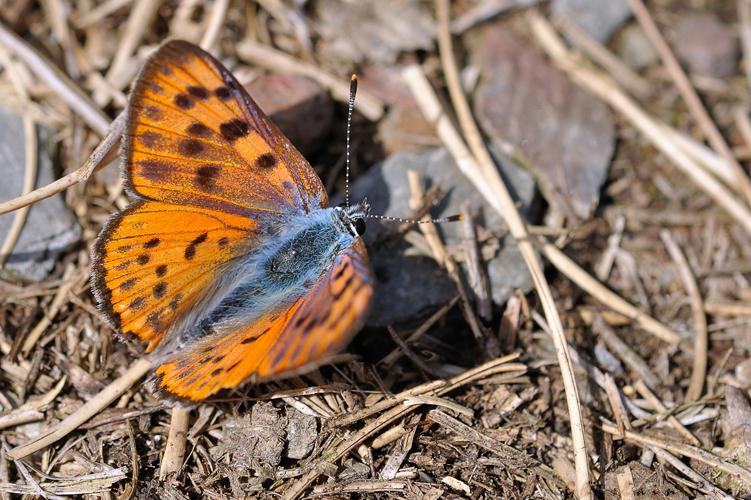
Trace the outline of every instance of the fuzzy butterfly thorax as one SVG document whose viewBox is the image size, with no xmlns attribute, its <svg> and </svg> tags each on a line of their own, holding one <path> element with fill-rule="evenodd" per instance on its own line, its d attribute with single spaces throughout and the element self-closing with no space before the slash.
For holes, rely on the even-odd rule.
<svg viewBox="0 0 751 500">
<path fill-rule="evenodd" d="M 94 246 L 92 287 L 102 311 L 126 337 L 137 337 L 145 342 L 155 361 L 154 379 L 157 390 L 177 399 L 197 402 L 224 388 L 301 373 L 327 361 L 334 353 L 343 348 L 361 325 L 373 292 L 372 275 L 361 236 L 368 205 L 328 208 L 328 197 L 316 172 L 267 117 L 227 69 L 206 52 L 188 42 L 169 41 L 149 58 L 134 84 L 129 103 L 124 144 L 123 174 L 133 204 L 110 218 Z"/>
</svg>

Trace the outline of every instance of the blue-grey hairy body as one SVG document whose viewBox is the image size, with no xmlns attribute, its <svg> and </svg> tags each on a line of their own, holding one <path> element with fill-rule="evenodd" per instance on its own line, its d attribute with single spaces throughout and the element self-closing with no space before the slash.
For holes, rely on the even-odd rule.
<svg viewBox="0 0 751 500">
<path fill-rule="evenodd" d="M 312 286 L 333 263 L 338 253 L 352 244 L 357 234 L 347 215 L 338 208 L 316 209 L 309 214 L 287 217 L 283 222 L 275 221 L 267 225 L 278 228 L 274 237 L 262 238 L 260 246 L 250 249 L 248 253 L 228 264 L 226 269 L 218 273 L 215 281 L 192 311 L 174 325 L 172 334 L 167 337 L 175 340 L 159 347 L 165 352 L 173 353 L 187 342 L 208 337 L 221 336 L 248 325 L 269 312 L 284 310 L 310 290 Z"/>
</svg>

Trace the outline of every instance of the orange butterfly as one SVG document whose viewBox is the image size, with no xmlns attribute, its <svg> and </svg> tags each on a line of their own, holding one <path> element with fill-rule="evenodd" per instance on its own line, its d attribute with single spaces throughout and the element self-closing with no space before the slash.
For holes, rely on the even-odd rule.
<svg viewBox="0 0 751 500">
<path fill-rule="evenodd" d="M 245 381 L 255 382 L 305 372 L 323 363 L 344 346 L 361 325 L 373 292 L 373 279 L 362 237 L 369 208 L 367 203 L 331 209 L 321 181 L 309 164 L 266 116 L 227 69 L 204 50 L 184 41 L 169 41 L 148 60 L 135 83 L 130 100 L 124 144 L 124 174 L 128 191 L 137 200 L 109 220 L 97 239 L 94 249 L 92 286 L 102 312 L 126 335 L 134 335 L 146 342 L 156 361 L 154 377 L 157 390 L 179 399 L 198 402 L 224 388 L 232 388 Z"/>
</svg>

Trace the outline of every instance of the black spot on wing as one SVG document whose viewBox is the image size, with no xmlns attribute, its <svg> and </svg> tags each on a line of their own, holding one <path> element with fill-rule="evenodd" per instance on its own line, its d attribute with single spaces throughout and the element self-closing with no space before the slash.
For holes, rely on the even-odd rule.
<svg viewBox="0 0 751 500">
<path fill-rule="evenodd" d="M 199 86 L 191 86 L 187 88 L 189 94 L 194 97 L 198 99 L 203 100 L 209 97 L 209 92 L 205 87 Z"/>
<path fill-rule="evenodd" d="M 250 128 L 247 122 L 236 118 L 220 125 L 220 134 L 229 142 L 233 142 L 242 137 L 247 136 L 250 132 Z"/>
<path fill-rule="evenodd" d="M 193 108 L 195 104 L 193 99 L 189 96 L 184 94 L 177 94 L 174 99 L 174 103 L 181 109 L 185 110 Z"/>
<path fill-rule="evenodd" d="M 194 157 L 201 153 L 204 149 L 204 145 L 200 141 L 193 139 L 189 139 L 183 140 L 179 143 L 179 149 L 181 153 L 186 156 Z"/>
<path fill-rule="evenodd" d="M 219 87 L 214 90 L 214 94 L 221 100 L 227 100 L 231 98 L 231 93 L 229 88 L 225 86 L 221 86 L 223 87 Z"/>
<path fill-rule="evenodd" d="M 143 248 L 145 249 L 149 249 L 154 248 L 160 244 L 160 239 L 156 237 L 149 240 L 143 244 Z"/>
<path fill-rule="evenodd" d="M 261 169 L 269 169 L 275 167 L 277 163 L 277 159 L 275 155 L 271 153 L 264 153 L 258 157 L 255 161 L 255 167 Z"/>
<path fill-rule="evenodd" d="M 221 167 L 214 165 L 205 165 L 198 168 L 194 179 L 195 185 L 199 188 L 205 191 L 212 190 L 215 186 L 217 177 L 221 171 Z"/>
<path fill-rule="evenodd" d="M 195 122 L 188 126 L 186 130 L 188 134 L 195 137 L 199 137 L 206 138 L 212 136 L 212 130 L 205 125 L 199 122 Z"/>
<path fill-rule="evenodd" d="M 119 288 L 124 291 L 127 291 L 133 288 L 138 281 L 138 278 L 134 277 L 133 277 L 126 280 L 120 284 Z"/>
<path fill-rule="evenodd" d="M 152 291 L 155 298 L 158 299 L 162 298 L 165 294 L 167 290 L 167 286 L 168 286 L 166 282 L 161 282 L 154 286 Z"/>
</svg>

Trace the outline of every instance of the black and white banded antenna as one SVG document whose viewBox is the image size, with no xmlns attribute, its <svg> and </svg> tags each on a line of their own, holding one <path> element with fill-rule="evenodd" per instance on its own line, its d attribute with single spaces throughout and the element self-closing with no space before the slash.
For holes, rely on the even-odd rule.
<svg viewBox="0 0 751 500">
<path fill-rule="evenodd" d="M 352 74 L 350 82 L 350 90 L 348 104 L 346 138 L 345 184 L 345 193 L 346 207 L 350 208 L 350 160 L 351 138 L 351 125 L 358 82 L 357 74 Z M 376 219 L 404 224 L 449 223 L 463 220 L 463 216 L 459 214 L 441 218 L 417 220 L 369 213 L 365 217 L 371 219 Z"/>
<path fill-rule="evenodd" d="M 350 182 L 350 160 L 351 138 L 351 125 L 358 80 L 356 74 L 352 74 L 350 84 L 350 91 L 348 105 L 346 139 L 346 156 L 345 179 L 345 191 L 346 207 L 350 208 L 350 190 L 349 186 Z"/>
</svg>

